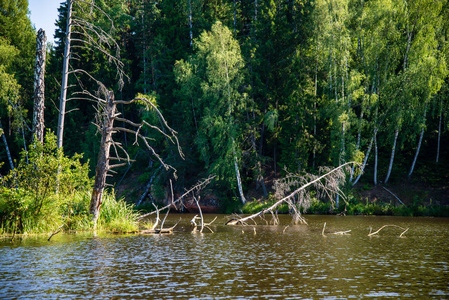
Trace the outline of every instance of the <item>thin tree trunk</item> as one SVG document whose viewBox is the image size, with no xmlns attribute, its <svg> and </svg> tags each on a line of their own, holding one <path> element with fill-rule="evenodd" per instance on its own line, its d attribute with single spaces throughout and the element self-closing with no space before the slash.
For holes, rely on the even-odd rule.
<svg viewBox="0 0 449 300">
<path fill-rule="evenodd" d="M 37 36 L 37 44 L 34 79 L 34 101 L 33 124 L 33 130 L 32 128 L 33 135 L 32 140 L 36 139 L 39 142 L 43 143 L 44 137 L 44 124 L 45 82 L 45 71 L 46 49 L 46 37 L 44 29 L 39 29 Z"/>
<path fill-rule="evenodd" d="M 14 170 L 14 166 L 13 162 L 8 145 L 6 138 L 5 133 L 3 130 L 1 122 L 1 118 L 0 121 L 0 133 L 3 132 L 2 137 L 3 141 L 5 145 L 5 150 L 6 148 L 7 155 L 11 170 Z"/>
<path fill-rule="evenodd" d="M 374 136 L 374 142 L 375 152 L 374 173 L 374 185 L 377 186 L 377 175 L 378 159 L 378 155 L 377 138 L 377 133 L 375 133 Z"/>
<path fill-rule="evenodd" d="M 236 0 L 234 0 L 233 3 L 233 21 L 234 31 L 234 35 L 236 32 Z"/>
<path fill-rule="evenodd" d="M 317 116 L 316 118 L 317 112 L 317 83 L 318 63 L 318 50 L 320 49 L 317 49 L 317 53 L 315 69 L 314 96 L 314 119 L 313 134 L 315 141 L 313 148 L 313 157 L 312 168 L 315 169 L 316 157 L 316 149 L 317 129 Z"/>
<path fill-rule="evenodd" d="M 411 177 L 414 170 L 418 155 L 419 155 L 420 149 L 422 142 L 424 132 L 424 128 L 426 121 L 427 104 L 426 102 L 423 118 L 423 122 L 422 126 L 419 140 L 417 149 L 416 150 L 413 162 L 412 163 L 410 170 L 407 177 L 409 181 Z"/>
<path fill-rule="evenodd" d="M 374 140 L 374 135 L 371 139 L 370 144 L 367 151 L 361 170 L 359 174 L 352 184 L 354 186 L 359 180 L 366 166 L 369 155 L 372 148 L 372 147 Z M 377 129 L 375 129 L 375 134 L 377 134 Z"/>
<path fill-rule="evenodd" d="M 361 133 L 362 127 L 362 123 L 364 112 L 363 107 L 362 110 L 360 117 L 360 125 L 358 131 L 357 139 L 356 150 L 358 150 L 360 149 Z M 351 169 L 350 177 L 349 182 L 352 183 L 354 172 L 354 165 Z"/>
<path fill-rule="evenodd" d="M 385 184 L 389 182 L 388 181 L 390 177 L 392 169 L 395 153 L 396 145 L 399 131 L 399 127 L 400 126 L 396 127 L 394 139 L 390 160 L 388 171 L 384 182 Z"/>
<path fill-rule="evenodd" d="M 95 228 L 99 217 L 102 201 L 102 196 L 106 183 L 107 172 L 109 171 L 110 167 L 109 163 L 110 155 L 110 149 L 112 142 L 112 132 L 116 107 L 114 100 L 114 96 L 113 92 L 109 92 L 107 99 L 107 103 L 105 106 L 104 115 L 105 119 L 102 125 L 102 136 L 98 160 L 96 168 L 96 172 L 95 181 L 92 193 L 90 208 L 89 212 L 92 216 L 92 220 Z"/>
<path fill-rule="evenodd" d="M 144 86 L 144 94 L 147 94 L 147 64 L 146 55 L 147 57 L 146 50 L 146 33 L 144 14 L 145 15 L 143 12 L 142 16 L 143 42 L 142 56 L 143 58 L 143 68 Z"/>
<path fill-rule="evenodd" d="M 60 104 L 58 124 L 57 137 L 57 145 L 60 149 L 63 145 L 63 137 L 65 117 L 66 103 L 67 98 L 68 80 L 68 70 L 70 57 L 71 39 L 71 31 L 72 9 L 72 0 L 67 0 L 67 19 L 66 34 L 64 54 L 63 67 L 61 89 Z"/>
<path fill-rule="evenodd" d="M 261 188 L 262 186 L 263 194 L 266 198 L 268 195 L 267 191 L 262 172 L 262 168 L 257 149 L 256 148 L 256 143 L 254 133 L 252 133 L 251 136 L 251 140 L 252 146 L 254 149 L 255 156 L 256 162 L 256 169 L 257 175 L 256 184 L 256 188 L 257 190 L 260 183 Z"/>
<path fill-rule="evenodd" d="M 438 135 L 437 150 L 436 163 L 439 163 L 440 147 L 441 130 L 442 120 L 442 110 L 440 110 L 439 123 L 438 131 Z"/>
<path fill-rule="evenodd" d="M 242 203 L 243 204 L 247 203 L 246 202 L 246 199 L 243 192 L 242 184 L 239 170 L 237 158 L 237 154 L 236 154 L 234 138 L 232 138 L 233 147 L 234 163 L 235 170 L 236 174 L 236 178 L 239 192 Z"/>
<path fill-rule="evenodd" d="M 190 45 L 191 47 L 193 43 L 193 39 L 192 24 L 192 13 L 191 0 L 189 0 L 189 33 L 190 41 Z M 234 31 L 235 29 L 235 11 L 234 13 Z M 235 7 L 235 2 L 234 5 Z"/>
</svg>

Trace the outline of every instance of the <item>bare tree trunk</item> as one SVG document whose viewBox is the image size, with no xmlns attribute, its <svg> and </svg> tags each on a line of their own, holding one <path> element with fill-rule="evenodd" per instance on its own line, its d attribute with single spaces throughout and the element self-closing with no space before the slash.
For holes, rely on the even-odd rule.
<svg viewBox="0 0 449 300">
<path fill-rule="evenodd" d="M 313 135 L 315 140 L 313 148 L 313 154 L 312 169 L 315 169 L 316 157 L 316 147 L 317 131 L 317 88 L 318 58 L 318 50 L 320 49 L 317 49 L 317 53 L 315 69 L 314 88 L 314 108 L 313 106 L 314 116 Z"/>
<path fill-rule="evenodd" d="M 375 152 L 374 173 L 374 184 L 376 187 L 377 183 L 377 175 L 378 159 L 378 155 L 377 138 L 377 133 L 375 133 L 374 136 L 374 142 Z"/>
<path fill-rule="evenodd" d="M 391 174 L 394 158 L 395 154 L 395 150 L 398 136 L 399 130 L 399 126 L 398 126 L 395 131 L 394 141 L 393 144 L 392 149 L 389 166 L 388 170 L 384 183 L 386 184 L 388 181 Z"/>
<path fill-rule="evenodd" d="M 191 0 L 189 0 L 189 32 L 190 42 L 190 46 L 194 45 L 193 44 L 193 40 L 192 25 L 192 15 Z M 235 11 L 234 13 L 234 31 L 235 29 Z M 234 5 L 235 7 L 235 2 Z"/>
<path fill-rule="evenodd" d="M 415 153 L 414 159 L 411 166 L 410 170 L 407 177 L 409 181 L 414 170 L 415 165 L 417 160 L 418 154 L 419 156 L 420 149 L 422 142 L 424 132 L 424 128 L 426 121 L 427 103 L 426 103 L 424 111 L 423 119 L 423 123 L 421 129 L 420 137 L 419 139 L 418 146 Z"/>
<path fill-rule="evenodd" d="M 227 222 L 226 225 L 243 225 L 246 221 L 255 219 L 256 217 L 263 216 L 266 212 L 271 212 L 275 209 L 281 204 L 285 202 L 291 201 L 294 197 L 297 194 L 308 187 L 320 182 L 323 179 L 330 176 L 333 173 L 337 171 L 350 164 L 352 164 L 355 162 L 348 162 L 337 167 L 323 175 L 318 177 L 303 185 L 299 188 L 294 191 L 287 196 L 279 200 L 270 207 L 262 210 L 255 214 L 238 219 L 234 219 Z M 299 211 L 296 212 L 299 213 Z"/>
<path fill-rule="evenodd" d="M 68 70 L 70 57 L 71 41 L 71 34 L 72 12 L 72 0 L 67 0 L 67 19 L 66 34 L 64 54 L 63 67 L 61 89 L 60 104 L 58 124 L 57 137 L 57 145 L 60 149 L 63 145 L 63 135 L 65 118 L 66 102 L 67 98 L 68 78 Z"/>
<path fill-rule="evenodd" d="M 5 150 L 6 148 L 7 155 L 11 170 L 14 170 L 14 166 L 13 162 L 9 149 L 5 134 L 2 127 L 1 120 L 0 118 L 0 134 L 2 137 L 3 141 L 5 145 Z"/>
<path fill-rule="evenodd" d="M 90 213 L 92 216 L 92 220 L 94 223 L 94 227 L 96 227 L 100 212 L 102 201 L 102 196 L 106 183 L 107 172 L 109 171 L 110 167 L 109 163 L 110 157 L 110 147 L 113 142 L 112 138 L 114 118 L 115 116 L 116 105 L 114 101 L 114 94 L 110 91 L 107 97 L 107 102 L 104 108 L 105 110 L 103 114 L 105 119 L 102 125 L 102 136 L 98 160 L 96 168 L 96 172 L 95 181 L 92 193 L 90 208 Z"/>
<path fill-rule="evenodd" d="M 438 134 L 437 150 L 436 163 L 440 162 L 439 161 L 440 147 L 441 130 L 442 120 L 442 108 L 440 111 L 439 121 Z"/>
<path fill-rule="evenodd" d="M 45 71 L 46 49 L 46 37 L 44 29 L 39 29 L 37 36 L 37 45 L 35 66 L 34 91 L 34 102 L 33 123 L 33 127 L 32 129 L 33 135 L 32 139 L 35 139 L 43 144 L 44 136 L 44 128 L 45 88 Z"/>
</svg>

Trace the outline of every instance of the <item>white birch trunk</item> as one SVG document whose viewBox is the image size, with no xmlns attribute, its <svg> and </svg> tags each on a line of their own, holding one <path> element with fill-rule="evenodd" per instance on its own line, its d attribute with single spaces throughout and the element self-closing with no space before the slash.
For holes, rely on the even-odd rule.
<svg viewBox="0 0 449 300">
<path fill-rule="evenodd" d="M 412 163 L 410 170 L 407 177 L 409 181 L 411 177 L 414 170 L 418 155 L 419 155 L 420 149 L 422 142 L 424 132 L 424 128 L 426 121 L 427 103 L 426 103 L 424 112 L 423 117 L 423 122 L 422 126 L 419 140 L 417 149 L 416 150 L 413 162 Z"/>
<path fill-rule="evenodd" d="M 68 69 L 70 57 L 71 39 L 71 30 L 72 8 L 72 0 L 67 0 L 67 19 L 66 34 L 63 65 L 62 79 L 61 88 L 60 105 L 59 114 L 57 136 L 57 145 L 60 149 L 63 145 L 63 137 L 65 117 L 66 103 L 67 98 L 68 78 Z"/>
<path fill-rule="evenodd" d="M 236 174 L 236 178 L 239 192 L 242 203 L 243 204 L 245 204 L 247 202 L 243 192 L 242 184 L 238 165 L 237 156 L 235 148 L 234 138 L 232 138 L 233 147 L 234 163 L 235 170 Z"/>
<path fill-rule="evenodd" d="M 360 178 L 366 166 L 369 155 L 372 148 L 372 147 L 374 140 L 374 135 L 371 139 L 370 144 L 367 151 L 361 170 L 359 174 L 352 184 L 353 186 L 356 185 Z M 377 128 L 375 131 L 375 134 L 377 134 Z"/>
<path fill-rule="evenodd" d="M 14 166 L 13 162 L 9 149 L 5 134 L 2 127 L 1 120 L 0 118 L 0 135 L 3 131 L 2 137 L 3 141 L 4 142 L 7 155 L 11 170 L 14 170 Z"/>
<path fill-rule="evenodd" d="M 399 127 L 397 127 L 395 131 L 395 134 L 392 149 L 389 166 L 386 177 L 384 183 L 386 184 L 388 181 L 390 177 L 392 169 L 395 154 L 395 150 L 398 136 L 399 131 Z"/>
</svg>

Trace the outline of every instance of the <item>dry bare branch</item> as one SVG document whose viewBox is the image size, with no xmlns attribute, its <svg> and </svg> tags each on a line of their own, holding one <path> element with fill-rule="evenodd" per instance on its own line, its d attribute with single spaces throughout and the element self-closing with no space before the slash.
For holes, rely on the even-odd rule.
<svg viewBox="0 0 449 300">
<path fill-rule="evenodd" d="M 323 189 L 337 194 L 339 190 L 338 183 L 342 183 L 345 177 L 344 168 L 352 164 L 358 164 L 354 162 L 348 162 L 329 171 L 323 175 L 319 176 L 308 174 L 304 177 L 298 177 L 296 181 L 292 180 L 292 176 L 281 181 L 282 185 L 279 189 L 284 195 L 287 191 L 286 187 L 301 184 L 301 186 L 269 207 L 259 212 L 249 216 L 229 221 L 225 224 L 230 225 L 242 224 L 245 222 L 262 216 L 269 212 L 273 212 L 278 206 L 284 203 L 287 203 L 297 195 L 304 197 L 299 199 L 299 204 L 307 206 L 308 202 L 303 200 L 305 198 L 310 200 L 309 194 L 305 192 L 305 189 L 311 186 L 315 186 L 318 191 Z M 294 210 L 295 218 L 299 214 L 299 210 Z M 324 179 L 325 180 L 324 184 L 320 181 Z M 305 183 L 309 178 L 313 179 Z M 276 193 L 279 197 L 280 192 Z M 330 177 L 337 177 L 334 179 L 328 177 Z"/>
<path fill-rule="evenodd" d="M 209 177 L 202 181 L 199 181 L 196 185 L 192 187 L 174 201 L 171 203 L 157 210 L 159 210 L 159 211 L 170 208 L 171 206 L 180 201 L 185 197 L 190 194 L 193 193 L 197 193 L 197 194 L 206 186 L 216 177 L 214 174 L 213 176 L 209 176 Z M 139 216 L 137 219 L 140 220 L 146 217 L 155 213 L 157 212 L 155 211 Z"/>
<path fill-rule="evenodd" d="M 381 228 L 374 232 L 371 232 L 371 226 L 370 229 L 370 234 L 369 232 L 368 236 L 372 236 L 377 234 L 378 233 L 383 229 L 387 227 L 395 227 L 399 228 L 404 231 L 398 236 L 402 237 L 404 233 L 408 231 L 409 228 L 404 228 L 400 226 L 396 225 L 383 225 Z"/>
</svg>

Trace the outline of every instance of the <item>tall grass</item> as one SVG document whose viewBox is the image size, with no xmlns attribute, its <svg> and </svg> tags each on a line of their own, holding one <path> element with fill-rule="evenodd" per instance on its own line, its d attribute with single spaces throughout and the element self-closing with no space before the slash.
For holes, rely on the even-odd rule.
<svg viewBox="0 0 449 300">
<path fill-rule="evenodd" d="M 104 193 L 103 196 L 102 205 L 98 222 L 97 227 L 98 229 L 121 233 L 128 232 L 134 232 L 138 230 L 138 224 L 137 217 L 140 215 L 134 209 L 134 205 L 127 204 L 124 199 L 116 199 L 114 193 Z"/>
<path fill-rule="evenodd" d="M 71 157 L 64 156 L 62 149 L 57 148 L 55 135 L 51 132 L 47 132 L 44 143 L 36 141 L 30 146 L 28 151 L 23 151 L 18 166 L 7 175 L 0 178 L 0 234 L 9 233 L 44 233 L 51 232 L 63 225 L 65 230 L 88 230 L 93 229 L 89 210 L 93 180 L 88 177 L 88 165 L 81 163 L 81 155 L 75 155 Z M 99 228 L 116 232 L 127 232 L 137 230 L 137 213 L 122 199 L 116 200 L 114 194 L 105 192 L 99 223 Z"/>
<path fill-rule="evenodd" d="M 33 205 L 35 200 L 25 192 L 20 190 L 7 190 L 3 189 L 0 193 L 0 234 L 12 233 L 30 234 L 49 233 L 64 225 L 64 230 L 69 231 L 85 231 L 94 229 L 89 210 L 91 195 L 91 191 L 77 191 L 70 195 L 61 197 L 53 195 L 44 201 L 38 213 Z M 115 199 L 114 193 L 105 193 L 103 196 L 103 201 L 97 228 L 99 230 L 123 233 L 128 232 L 134 232 L 138 230 L 138 223 L 137 218 L 139 214 L 134 210 L 134 206 L 126 203 L 123 199 Z"/>
</svg>

